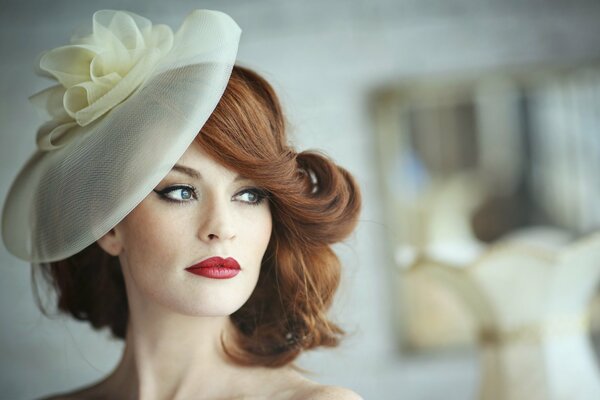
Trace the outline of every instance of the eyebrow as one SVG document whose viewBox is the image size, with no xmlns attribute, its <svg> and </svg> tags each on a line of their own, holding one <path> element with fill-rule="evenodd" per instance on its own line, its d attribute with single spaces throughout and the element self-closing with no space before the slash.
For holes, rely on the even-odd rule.
<svg viewBox="0 0 600 400">
<path fill-rule="evenodd" d="M 202 179 L 202 175 L 196 170 L 192 168 L 179 164 L 175 164 L 171 170 L 176 171 L 184 174 L 194 179 L 200 180 Z M 235 178 L 234 181 L 235 182 L 246 179 L 242 176 L 238 174 Z"/>
<path fill-rule="evenodd" d="M 194 169 L 179 164 L 175 164 L 171 170 L 176 171 L 184 174 L 187 175 L 192 178 L 197 179 L 202 179 L 202 177 L 200 173 Z"/>
</svg>

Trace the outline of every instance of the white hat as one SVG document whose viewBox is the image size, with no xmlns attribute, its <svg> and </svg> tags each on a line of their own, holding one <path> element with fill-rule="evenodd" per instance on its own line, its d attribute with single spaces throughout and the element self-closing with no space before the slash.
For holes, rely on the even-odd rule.
<svg viewBox="0 0 600 400">
<path fill-rule="evenodd" d="M 190 13 L 175 34 L 166 25 L 154 25 L 147 19 L 130 12 L 103 10 L 93 14 L 92 34 L 74 37 L 69 45 L 53 49 L 43 55 L 40 61 L 40 72 L 56 80 L 60 83 L 33 96 L 31 100 L 46 110 L 52 119 L 39 128 L 37 138 L 38 149 L 20 172 L 11 187 L 4 205 L 2 220 L 2 236 L 7 249 L 17 257 L 32 262 L 49 262 L 66 258 L 82 250 L 104 235 L 138 205 L 167 174 L 192 142 L 215 108 L 225 89 L 235 61 L 241 30 L 229 16 L 217 11 L 197 10 Z"/>
</svg>

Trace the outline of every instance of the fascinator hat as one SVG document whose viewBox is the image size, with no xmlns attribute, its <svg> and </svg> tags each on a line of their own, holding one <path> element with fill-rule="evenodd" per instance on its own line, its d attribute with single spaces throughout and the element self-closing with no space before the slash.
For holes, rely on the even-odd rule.
<svg viewBox="0 0 600 400">
<path fill-rule="evenodd" d="M 57 81 L 56 85 L 32 96 L 31 101 L 48 113 L 50 119 L 40 127 L 37 134 L 37 150 L 22 169 L 13 183 L 6 199 L 2 219 L 2 233 L 7 250 L 21 259 L 38 263 L 64 259 L 82 250 L 103 236 L 139 204 L 166 175 L 192 142 L 216 106 L 225 89 L 235 61 L 241 30 L 229 16 L 220 12 L 201 10 L 192 11 L 175 33 L 166 25 L 154 25 L 147 19 L 130 12 L 103 10 L 94 14 L 90 33 L 73 37 L 71 44 L 48 51 L 41 57 L 39 67 L 40 73 Z"/>
</svg>

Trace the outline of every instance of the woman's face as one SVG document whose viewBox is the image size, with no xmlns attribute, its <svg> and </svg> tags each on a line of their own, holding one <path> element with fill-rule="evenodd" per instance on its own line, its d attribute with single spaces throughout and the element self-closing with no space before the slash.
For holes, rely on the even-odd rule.
<svg viewBox="0 0 600 400">
<path fill-rule="evenodd" d="M 141 306 L 158 304 L 181 314 L 199 316 L 219 316 L 232 314 L 246 302 L 255 287 L 259 274 L 261 262 L 271 235 L 272 223 L 269 204 L 262 191 L 253 182 L 222 166 L 209 157 L 195 142 L 179 160 L 176 165 L 154 190 L 123 220 L 108 234 L 122 266 L 130 304 Z M 234 269 L 221 270 L 222 266 L 218 263 L 211 268 L 196 269 L 194 273 L 186 269 L 212 257 L 220 257 L 233 264 Z M 228 258 L 234 258 L 240 269 L 235 273 L 235 262 Z"/>
</svg>

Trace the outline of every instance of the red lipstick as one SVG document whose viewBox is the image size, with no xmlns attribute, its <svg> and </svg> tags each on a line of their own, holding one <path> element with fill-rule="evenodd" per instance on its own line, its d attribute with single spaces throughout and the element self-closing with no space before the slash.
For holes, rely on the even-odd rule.
<svg viewBox="0 0 600 400">
<path fill-rule="evenodd" d="M 219 257 L 211 257 L 185 269 L 194 274 L 213 279 L 229 279 L 234 277 L 239 273 L 241 269 L 237 261 L 233 258 L 229 257 L 226 259 Z"/>
</svg>

